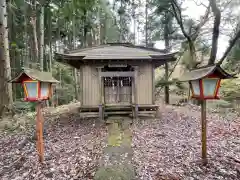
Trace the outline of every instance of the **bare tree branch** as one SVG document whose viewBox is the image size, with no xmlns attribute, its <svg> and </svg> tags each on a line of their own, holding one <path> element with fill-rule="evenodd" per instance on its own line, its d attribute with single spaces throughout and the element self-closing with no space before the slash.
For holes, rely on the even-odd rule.
<svg viewBox="0 0 240 180">
<path fill-rule="evenodd" d="M 201 2 L 199 3 L 194 0 L 192 1 L 198 6 L 203 6 L 207 8 L 208 8 L 208 6 Z"/>
<path fill-rule="evenodd" d="M 189 35 L 187 33 L 183 25 L 183 21 L 182 17 L 181 10 L 176 1 L 174 0 L 172 1 L 171 2 L 171 6 L 173 10 L 174 16 L 180 27 L 183 34 L 187 39 L 189 41 L 191 41 L 191 39 Z"/>
<path fill-rule="evenodd" d="M 192 36 L 192 40 L 195 40 L 199 34 L 199 33 L 201 29 L 206 23 L 208 20 L 208 19 L 210 12 L 210 2 L 209 4 L 206 11 L 204 15 L 201 19 L 200 22 L 197 26 L 195 30 L 195 33 L 190 36 Z"/>
<path fill-rule="evenodd" d="M 234 46 L 236 42 L 240 37 L 240 31 L 239 29 L 235 36 L 230 42 L 230 44 L 224 53 L 220 60 L 217 64 L 221 65 L 231 50 Z"/>
<path fill-rule="evenodd" d="M 224 5 L 223 9 L 220 9 L 217 5 L 217 4 L 216 0 L 209 0 L 209 6 L 203 5 L 207 8 L 205 13 L 202 17 L 199 23 L 195 28 L 195 30 L 192 34 L 188 33 L 184 27 L 183 18 L 180 7 L 176 0 L 172 0 L 171 3 L 172 13 L 174 16 L 184 36 L 189 44 L 190 49 L 192 44 L 193 46 L 193 42 L 197 39 L 200 34 L 201 28 L 207 23 L 209 19 L 213 17 L 215 19 L 214 20 L 212 32 L 212 41 L 211 46 L 212 46 L 208 63 L 210 65 L 215 63 L 216 59 L 218 45 L 218 41 L 220 33 L 221 17 L 223 11 L 225 10 L 232 0 L 230 0 L 226 3 L 224 3 Z M 222 63 L 229 53 L 238 39 L 240 38 L 240 29 L 236 34 L 235 36 L 230 43 L 229 47 L 228 47 L 223 55 L 223 56 L 218 63 L 218 64 L 222 64 Z M 210 14 L 210 10 L 212 10 L 213 14 L 213 16 L 209 16 Z M 171 12 L 171 10 L 168 11 Z"/>
<path fill-rule="evenodd" d="M 230 0 L 220 5 L 222 8 L 222 5 L 224 9 L 223 10 L 227 8 L 232 2 L 234 0 Z"/>
</svg>

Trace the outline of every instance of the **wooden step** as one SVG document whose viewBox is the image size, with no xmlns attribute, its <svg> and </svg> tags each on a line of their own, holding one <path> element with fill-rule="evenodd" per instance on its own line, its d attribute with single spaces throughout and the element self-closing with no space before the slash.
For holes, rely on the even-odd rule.
<svg viewBox="0 0 240 180">
<path fill-rule="evenodd" d="M 98 113 L 94 112 L 82 112 L 84 113 L 80 113 L 80 117 L 82 118 L 86 118 L 99 117 L 99 113 L 97 112 Z"/>
<path fill-rule="evenodd" d="M 128 115 L 133 113 L 130 111 L 114 111 L 112 112 L 106 112 L 103 114 L 108 115 Z"/>
</svg>

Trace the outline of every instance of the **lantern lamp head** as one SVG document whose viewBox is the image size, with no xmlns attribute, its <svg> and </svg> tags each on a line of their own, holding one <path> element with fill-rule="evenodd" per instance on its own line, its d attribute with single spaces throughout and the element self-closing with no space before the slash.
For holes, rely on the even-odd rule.
<svg viewBox="0 0 240 180">
<path fill-rule="evenodd" d="M 12 80 L 10 81 L 13 83 L 21 83 L 23 87 L 24 93 L 24 97 L 25 101 L 39 101 L 48 100 L 52 95 L 52 85 L 53 83 L 57 83 L 58 81 L 53 78 L 50 72 L 41 72 L 36 70 L 30 69 L 24 69 L 19 75 Z"/>
<path fill-rule="evenodd" d="M 41 82 L 34 80 L 27 80 L 22 82 L 23 88 L 24 89 L 25 101 L 38 101 L 47 100 L 51 97 L 52 93 L 52 83 L 46 82 Z"/>
<path fill-rule="evenodd" d="M 218 94 L 220 86 L 221 79 L 218 77 L 204 77 L 206 78 L 195 80 L 193 80 L 189 81 L 190 85 L 190 87 L 192 94 L 192 98 L 201 99 L 219 99 Z"/>
<path fill-rule="evenodd" d="M 221 80 L 222 79 L 224 79 L 237 78 L 232 75 L 231 75 L 226 72 L 218 65 L 214 65 L 210 66 L 199 68 L 192 70 L 191 71 L 184 74 L 180 81 L 188 81 L 190 85 L 190 87 L 192 94 L 192 98 L 201 99 L 201 100 L 210 99 L 219 99 L 218 94 L 220 86 Z"/>
</svg>

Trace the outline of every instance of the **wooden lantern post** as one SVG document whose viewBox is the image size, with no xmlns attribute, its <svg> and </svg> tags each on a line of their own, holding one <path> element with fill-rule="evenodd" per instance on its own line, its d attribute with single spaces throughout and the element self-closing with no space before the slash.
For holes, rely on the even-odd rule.
<svg viewBox="0 0 240 180">
<path fill-rule="evenodd" d="M 203 165 L 206 165 L 207 163 L 207 126 L 206 111 L 206 100 L 201 100 L 201 124 L 202 132 L 201 136 L 202 148 L 202 157 Z"/>
<path fill-rule="evenodd" d="M 189 72 L 184 73 L 182 77 L 180 79 L 181 82 L 188 81 L 190 86 L 190 89 L 192 94 L 191 98 L 194 98 L 200 101 L 201 107 L 201 135 L 202 149 L 201 147 L 202 155 L 202 163 L 203 165 L 207 165 L 207 129 L 206 108 L 206 100 L 211 99 L 219 99 L 218 94 L 220 86 L 221 80 L 222 79 L 226 79 L 235 78 L 234 76 L 229 74 L 222 69 L 219 65 L 213 65 L 211 66 L 207 66 L 195 69 L 194 69 Z"/>
<path fill-rule="evenodd" d="M 44 150 L 43 129 L 43 121 L 42 106 L 42 102 L 51 98 L 52 94 L 52 84 L 57 82 L 59 81 L 55 80 L 49 72 L 42 72 L 32 69 L 23 69 L 21 73 L 16 77 L 12 80 L 9 82 L 14 83 L 21 83 L 23 87 L 24 91 L 24 96 L 25 101 L 34 102 L 36 102 L 36 133 L 37 139 L 36 143 L 36 147 L 38 154 L 39 162 L 43 164 L 44 158 Z"/>
<path fill-rule="evenodd" d="M 37 114 L 36 115 L 36 131 L 37 139 L 36 146 L 38 154 L 39 160 L 39 162 L 43 163 L 44 159 L 44 148 L 43 131 L 43 121 L 44 121 L 42 113 L 42 105 L 41 101 L 38 101 L 36 105 L 36 110 Z"/>
</svg>

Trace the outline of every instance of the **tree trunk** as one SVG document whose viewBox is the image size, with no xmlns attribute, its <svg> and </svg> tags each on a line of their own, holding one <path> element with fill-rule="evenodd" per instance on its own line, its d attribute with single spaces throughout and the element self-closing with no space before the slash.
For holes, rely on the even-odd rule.
<svg viewBox="0 0 240 180">
<path fill-rule="evenodd" d="M 11 71 L 11 76 L 15 76 L 17 71 L 15 70 L 20 67 L 18 63 L 20 58 L 17 55 L 16 49 L 17 49 L 15 45 L 13 46 L 10 45 L 9 51 L 10 57 L 10 64 L 12 68 L 14 68 L 15 69 Z M 17 34 L 15 28 L 14 21 L 14 17 L 13 13 L 9 12 L 8 15 L 8 27 L 10 27 L 9 30 L 8 35 L 9 33 L 9 41 L 12 42 L 16 42 L 16 36 Z M 13 94 L 12 92 L 13 102 L 15 102 L 17 98 L 17 85 L 12 84 L 12 88 Z"/>
<path fill-rule="evenodd" d="M 31 42 L 32 44 L 32 39 L 30 35 L 28 35 L 28 25 L 27 20 L 28 12 L 27 14 L 28 10 L 29 12 L 28 5 L 27 3 L 24 3 L 24 12 L 25 10 L 23 17 L 24 15 L 24 30 L 23 28 L 24 33 L 23 37 L 25 41 L 25 45 L 24 50 L 23 49 L 21 56 L 20 54 L 21 58 L 21 67 L 31 67 L 31 62 L 32 48 L 28 48 L 30 45 L 30 47 L 32 46 Z M 25 52 L 25 54 L 22 53 Z"/>
<path fill-rule="evenodd" d="M 97 32 L 98 35 L 98 37 L 97 40 L 98 38 L 97 45 L 99 45 L 101 44 L 101 9 L 100 0 L 98 2 L 98 14 L 97 12 L 98 20 L 97 28 L 98 34 Z"/>
<path fill-rule="evenodd" d="M 5 108 L 11 108 L 12 102 L 13 104 L 12 93 L 12 84 L 7 81 L 11 79 L 11 68 L 10 64 L 9 47 L 8 37 L 7 18 L 7 5 L 5 0 L 0 0 L 0 81 L 1 85 L 0 98 L 0 115 L 2 116 Z"/>
<path fill-rule="evenodd" d="M 75 95 L 75 99 L 78 100 L 79 100 L 78 91 L 78 82 L 77 69 L 75 68 L 73 68 L 74 83 Z M 73 20 L 72 18 L 73 26 L 73 49 L 76 49 L 76 29 L 75 22 L 76 24 L 75 19 L 75 10 L 73 6 L 73 13 L 74 11 L 73 16 Z"/>
<path fill-rule="evenodd" d="M 148 45 L 148 0 L 146 0 L 145 9 L 145 42 L 147 48 Z"/>
<path fill-rule="evenodd" d="M 193 41 L 190 41 L 189 44 L 189 50 L 191 58 L 191 62 L 189 64 L 187 68 L 190 69 L 196 68 L 197 66 L 197 59 L 195 45 Z M 196 105 L 200 105 L 201 101 L 200 101 L 196 99 L 190 99 L 190 102 Z M 189 98 L 191 95 L 190 89 L 189 87 L 188 96 Z"/>
<path fill-rule="evenodd" d="M 48 26 L 49 24 L 48 31 L 48 39 L 49 43 L 48 41 L 49 49 L 49 63 L 48 61 L 49 66 L 48 64 L 49 70 L 48 68 L 49 72 L 52 72 L 52 19 L 51 15 L 49 15 L 48 24 L 49 22 Z"/>
<path fill-rule="evenodd" d="M 106 12 L 104 12 L 104 16 L 102 17 L 105 17 L 101 20 L 101 24 L 102 22 L 103 24 L 101 27 L 101 32 L 100 30 L 101 33 L 100 39 L 101 38 L 100 40 L 101 44 L 106 44 L 107 42 L 107 19 L 108 17 Z"/>
<path fill-rule="evenodd" d="M 33 31 L 33 35 L 34 47 L 34 61 L 32 65 L 32 68 L 36 68 L 37 70 L 38 66 L 37 67 L 38 63 L 39 53 L 38 43 L 37 34 L 36 19 L 36 1 L 34 0 L 33 3 L 32 15 L 30 23 L 31 23 Z"/>
<path fill-rule="evenodd" d="M 87 21 L 87 11 L 85 8 L 83 11 L 83 17 L 82 21 L 83 25 L 83 32 L 82 36 L 83 34 L 82 41 L 82 46 L 83 48 L 87 46 L 87 34 L 88 30 Z"/>
<path fill-rule="evenodd" d="M 43 65 L 44 67 L 43 61 L 44 63 L 44 6 L 41 7 L 40 22 L 40 55 L 39 59 L 40 63 L 39 62 L 40 69 L 39 67 L 40 71 L 41 71 L 45 70 L 44 69 Z"/>
<path fill-rule="evenodd" d="M 164 33 L 165 49 L 169 52 L 170 50 L 170 43 L 169 34 L 170 34 L 168 25 L 169 23 L 168 19 L 168 15 L 169 14 L 165 13 L 165 17 L 164 22 L 165 20 L 164 24 L 165 22 L 164 27 Z M 168 104 L 169 104 L 169 85 L 166 84 L 165 87 L 165 103 Z M 169 77 L 169 72 L 168 74 L 169 68 L 167 61 L 165 64 L 165 81 L 168 81 Z"/>
<path fill-rule="evenodd" d="M 121 44 L 123 41 L 123 16 L 122 18 L 123 14 L 123 0 L 121 0 L 120 4 L 121 2 L 120 9 L 120 14 L 121 12 L 120 17 L 120 33 L 119 36 L 120 34 L 119 40 Z"/>
<path fill-rule="evenodd" d="M 196 68 L 197 64 L 197 60 L 196 51 L 195 45 L 193 41 L 190 41 L 189 44 L 189 50 L 191 58 L 191 62 L 189 64 L 189 68 L 188 66 L 189 69 Z"/>
<path fill-rule="evenodd" d="M 165 103 L 168 104 L 169 104 L 169 86 L 167 85 L 165 85 Z M 165 79 L 167 83 L 168 79 L 168 76 L 169 72 L 168 74 L 169 70 L 168 63 L 167 61 L 165 64 Z"/>
<path fill-rule="evenodd" d="M 93 34 L 93 29 L 91 29 L 93 28 L 89 29 L 89 31 L 87 35 L 87 45 L 88 47 L 92 47 L 94 38 L 93 36 L 94 32 Z M 99 37 L 98 35 L 97 45 L 99 45 Z"/>
<path fill-rule="evenodd" d="M 133 34 L 134 38 L 133 43 L 136 44 L 136 5 L 135 0 L 132 0 L 132 4 L 133 8 L 132 6 L 133 13 L 132 11 L 133 25 L 134 30 Z"/>
</svg>

